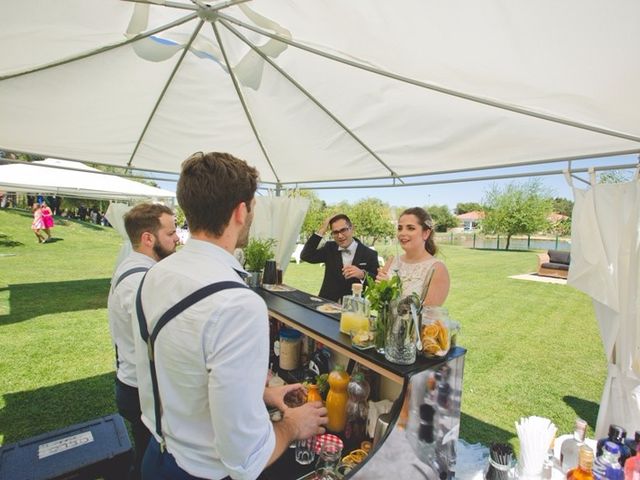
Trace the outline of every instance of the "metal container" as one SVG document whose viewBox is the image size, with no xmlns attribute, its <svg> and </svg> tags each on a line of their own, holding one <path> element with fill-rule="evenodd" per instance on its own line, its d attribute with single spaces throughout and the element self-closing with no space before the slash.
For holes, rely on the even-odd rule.
<svg viewBox="0 0 640 480">
<path fill-rule="evenodd" d="M 375 447 L 380 440 L 385 434 L 388 428 L 389 424 L 391 420 L 391 413 L 384 413 L 379 415 L 376 421 L 374 432 L 373 442 L 372 446 Z"/>
</svg>

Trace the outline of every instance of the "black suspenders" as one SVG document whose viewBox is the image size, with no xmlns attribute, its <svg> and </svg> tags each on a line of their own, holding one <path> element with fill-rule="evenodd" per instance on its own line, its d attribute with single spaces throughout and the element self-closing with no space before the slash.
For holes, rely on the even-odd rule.
<svg viewBox="0 0 640 480">
<path fill-rule="evenodd" d="M 135 267 L 128 270 L 121 274 L 111 288 L 112 292 L 124 279 L 133 274 L 141 272 L 146 272 L 148 271 L 150 267 Z"/>
<path fill-rule="evenodd" d="M 136 299 L 136 308 L 140 331 L 141 336 L 147 346 L 153 390 L 155 417 L 155 427 L 157 435 L 161 438 L 161 448 L 164 452 L 164 438 L 162 434 L 161 419 L 161 403 L 155 366 L 154 351 L 154 345 L 157 337 L 160 331 L 167 323 L 185 310 L 201 300 L 223 290 L 239 288 L 248 288 L 246 284 L 233 281 L 223 281 L 210 284 L 197 290 L 186 297 L 170 308 L 162 315 L 153 328 L 150 334 L 149 332 L 145 315 L 143 311 L 141 299 L 141 291 L 147 274 L 145 274 L 138 289 Z"/>
<path fill-rule="evenodd" d="M 134 267 L 122 273 L 112 285 L 111 288 L 112 293 L 122 281 L 126 278 L 133 274 L 138 273 L 147 272 L 150 267 Z M 119 360 L 117 344 L 115 346 L 116 366 L 116 370 L 118 369 L 120 364 Z"/>
</svg>

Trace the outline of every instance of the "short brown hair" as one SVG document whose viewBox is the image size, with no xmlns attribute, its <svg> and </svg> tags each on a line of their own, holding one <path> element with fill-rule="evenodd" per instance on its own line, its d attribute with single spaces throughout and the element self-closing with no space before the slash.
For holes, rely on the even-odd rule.
<svg viewBox="0 0 640 480">
<path fill-rule="evenodd" d="M 185 214 L 190 230 L 194 232 L 201 231 L 221 236 L 229 222 L 233 211 L 240 203 L 245 202 L 249 211 L 258 185 L 258 171 L 245 162 L 227 153 L 212 152 L 206 153 L 199 152 L 192 155 L 183 162 L 181 174 L 177 186 L 177 196 L 178 202 Z"/>
<path fill-rule="evenodd" d="M 139 246 L 141 235 L 147 231 L 155 235 L 161 227 L 160 218 L 163 214 L 175 215 L 169 207 L 159 204 L 143 203 L 137 205 L 127 212 L 124 217 L 125 228 L 128 236 L 134 248 Z"/>
<path fill-rule="evenodd" d="M 349 217 L 345 214 L 338 214 L 334 216 L 329 220 L 329 225 L 330 227 L 336 222 L 340 220 L 344 220 L 350 228 L 351 226 L 352 228 L 352 223 Z"/>
</svg>

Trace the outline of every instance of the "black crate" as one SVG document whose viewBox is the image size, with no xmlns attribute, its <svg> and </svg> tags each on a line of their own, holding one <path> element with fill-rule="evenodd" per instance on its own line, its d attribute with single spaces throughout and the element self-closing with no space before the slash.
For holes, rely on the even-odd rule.
<svg viewBox="0 0 640 480">
<path fill-rule="evenodd" d="M 126 478 L 132 456 L 132 447 L 122 418 L 118 413 L 27 439 L 16 443 L 0 447 L 0 480 L 50 480 L 92 479 L 101 478 L 119 480 Z"/>
</svg>

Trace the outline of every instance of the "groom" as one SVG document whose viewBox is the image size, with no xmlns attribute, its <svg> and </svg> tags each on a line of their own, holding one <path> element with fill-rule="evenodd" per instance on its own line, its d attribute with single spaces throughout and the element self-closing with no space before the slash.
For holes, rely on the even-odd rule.
<svg viewBox="0 0 640 480">
<path fill-rule="evenodd" d="M 343 296 L 351 294 L 351 285 L 356 282 L 363 281 L 367 273 L 375 279 L 379 265 L 377 252 L 363 244 L 353 237 L 353 226 L 349 218 L 343 214 L 338 214 L 325 220 L 318 230 L 307 241 L 301 253 L 300 258 L 309 263 L 325 263 L 325 274 L 319 296 L 336 302 L 340 301 Z M 322 246 L 318 247 L 328 228 L 330 229 L 333 241 L 328 241 Z"/>
</svg>

